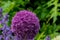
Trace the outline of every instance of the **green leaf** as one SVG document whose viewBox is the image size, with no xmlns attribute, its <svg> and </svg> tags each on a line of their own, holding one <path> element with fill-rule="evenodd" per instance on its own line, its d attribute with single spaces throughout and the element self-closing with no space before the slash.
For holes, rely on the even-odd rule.
<svg viewBox="0 0 60 40">
<path fill-rule="evenodd" d="M 9 2 L 4 2 L 6 3 L 2 6 L 3 10 L 3 15 L 5 15 L 5 14 L 10 12 L 10 10 L 12 10 L 15 4 L 14 2 L 8 1 Z"/>
<path fill-rule="evenodd" d="M 58 16 L 60 16 L 60 12 L 58 12 Z"/>
<path fill-rule="evenodd" d="M 60 7 L 60 3 L 59 2 L 58 7 Z"/>
<path fill-rule="evenodd" d="M 0 23 L 0 28 L 2 28 L 2 25 Z"/>
<path fill-rule="evenodd" d="M 55 0 L 50 0 L 50 2 L 49 0 L 47 4 L 48 6 L 46 7 L 49 7 L 53 5 L 54 4 L 53 1 Z"/>
</svg>

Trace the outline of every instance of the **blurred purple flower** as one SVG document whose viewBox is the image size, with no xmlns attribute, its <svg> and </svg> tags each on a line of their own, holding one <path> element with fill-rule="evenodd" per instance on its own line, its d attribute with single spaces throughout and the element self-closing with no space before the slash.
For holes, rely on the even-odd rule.
<svg viewBox="0 0 60 40">
<path fill-rule="evenodd" d="M 50 36 L 48 36 L 47 35 L 46 40 L 50 40 Z"/>
<path fill-rule="evenodd" d="M 0 8 L 0 19 L 2 16 L 2 8 Z"/>
<path fill-rule="evenodd" d="M 0 25 L 2 20 L 3 17 L 2 12 L 2 8 L 0 8 Z"/>
<path fill-rule="evenodd" d="M 2 35 L 0 35 L 0 40 L 2 40 Z"/>
<path fill-rule="evenodd" d="M 12 31 L 11 33 L 10 27 L 7 27 L 9 26 L 5 23 L 8 22 L 8 15 L 7 13 L 4 17 L 2 13 L 2 8 L 0 8 L 0 25 L 1 23 L 3 27 L 1 29 L 0 27 L 0 31 L 3 33 L 0 33 L 0 40 L 13 40 Z"/>
<path fill-rule="evenodd" d="M 29 39 L 33 39 L 36 35 L 38 32 L 40 28 L 39 21 L 38 17 L 35 15 L 36 14 L 30 11 L 24 10 L 17 12 L 15 16 L 13 17 L 12 22 L 11 28 L 12 32 L 14 32 L 15 35 L 19 37 L 21 36 L 23 40 L 24 38 L 24 40 L 27 39 L 25 40 Z"/>
<path fill-rule="evenodd" d="M 4 22 L 8 22 L 8 18 L 9 16 L 10 15 L 6 14 L 3 19 L 4 19 Z"/>
<path fill-rule="evenodd" d="M 0 8 L 0 12 L 2 12 L 2 8 Z"/>
</svg>

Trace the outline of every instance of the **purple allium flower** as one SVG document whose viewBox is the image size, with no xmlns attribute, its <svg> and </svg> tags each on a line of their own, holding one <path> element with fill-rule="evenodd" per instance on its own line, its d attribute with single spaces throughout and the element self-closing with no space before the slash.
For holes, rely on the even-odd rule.
<svg viewBox="0 0 60 40">
<path fill-rule="evenodd" d="M 12 20 L 11 29 L 14 34 L 19 37 L 21 36 L 23 39 L 23 40 L 28 39 L 33 39 L 36 35 L 38 32 L 40 28 L 39 21 L 38 17 L 32 12 L 27 10 L 24 10 L 17 12 L 15 16 L 14 16 Z"/>
</svg>

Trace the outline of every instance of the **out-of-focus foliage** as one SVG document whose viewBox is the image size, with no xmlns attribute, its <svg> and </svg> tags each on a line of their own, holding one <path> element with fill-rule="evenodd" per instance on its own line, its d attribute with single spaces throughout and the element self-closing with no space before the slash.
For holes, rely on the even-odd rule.
<svg viewBox="0 0 60 40">
<path fill-rule="evenodd" d="M 51 39 L 58 35 L 59 33 L 60 35 L 60 0 L 0 0 L 0 7 L 4 8 L 3 9 L 3 14 L 6 15 L 4 14 L 9 13 L 10 17 L 9 15 L 9 23 L 8 21 L 9 27 L 11 25 L 11 21 L 16 12 L 20 10 L 29 10 L 35 13 L 36 13 L 36 14 L 40 20 L 40 28 L 41 26 L 39 33 L 36 35 L 35 40 L 44 40 L 47 35 L 48 35 L 52 38 Z"/>
<path fill-rule="evenodd" d="M 52 39 L 53 40 L 60 40 L 60 35 L 57 36 Z"/>
</svg>

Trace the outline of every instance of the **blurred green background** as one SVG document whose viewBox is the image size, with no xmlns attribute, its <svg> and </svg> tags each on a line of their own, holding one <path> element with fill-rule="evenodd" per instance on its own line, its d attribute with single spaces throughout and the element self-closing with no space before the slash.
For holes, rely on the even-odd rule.
<svg viewBox="0 0 60 40">
<path fill-rule="evenodd" d="M 51 39 L 51 40 L 56 36 L 60 34 L 60 0 L 0 0 L 0 7 L 4 8 L 3 9 L 3 14 L 4 16 L 7 12 L 9 15 L 9 20 L 8 24 L 10 27 L 12 18 L 16 13 L 17 12 L 21 10 L 29 10 L 35 13 L 36 13 L 36 14 L 38 17 L 40 21 L 40 30 L 38 34 L 36 35 L 35 40 L 44 40 L 46 37 L 47 36 L 49 35 Z"/>
</svg>

